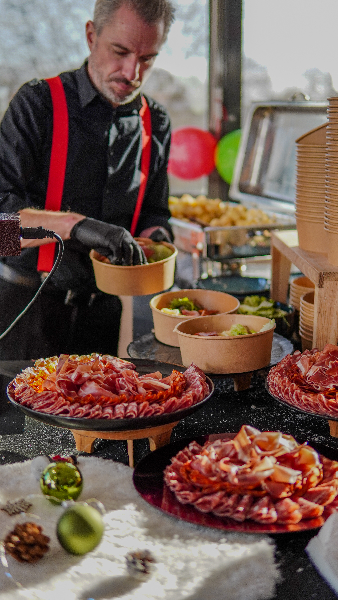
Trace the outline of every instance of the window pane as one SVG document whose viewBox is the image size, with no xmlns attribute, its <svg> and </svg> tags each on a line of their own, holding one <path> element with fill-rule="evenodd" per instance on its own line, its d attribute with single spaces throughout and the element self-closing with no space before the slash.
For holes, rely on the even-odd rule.
<svg viewBox="0 0 338 600">
<path fill-rule="evenodd" d="M 338 47 L 337 32 L 338 4 L 336 0 L 323 0 L 319 1 L 307 0 L 243 0 L 243 58 L 242 81 L 242 114 L 244 119 L 251 102 L 265 100 L 290 100 L 293 94 L 301 92 L 315 102 L 323 102 L 333 95 L 337 95 L 338 83 L 338 74 L 337 51 Z"/>
<path fill-rule="evenodd" d="M 6 109 L 9 101 L 21 84 L 33 78 L 41 78 L 56 75 L 62 71 L 79 67 L 88 53 L 85 37 L 85 22 L 92 17 L 94 0 L 60 0 L 53 2 L 42 0 L 0 0 L 0 9 L 2 29 L 5 34 L 0 39 L 0 118 Z M 190 126 L 206 129 L 208 121 L 207 114 L 208 78 L 208 0 L 181 0 L 177 5 L 176 19 L 169 34 L 168 39 L 156 62 L 154 71 L 147 83 L 144 90 L 167 108 L 171 118 L 173 129 Z M 206 188 L 207 183 L 206 178 L 188 182 L 171 178 L 171 193 L 180 193 L 186 190 L 197 193 Z"/>
</svg>

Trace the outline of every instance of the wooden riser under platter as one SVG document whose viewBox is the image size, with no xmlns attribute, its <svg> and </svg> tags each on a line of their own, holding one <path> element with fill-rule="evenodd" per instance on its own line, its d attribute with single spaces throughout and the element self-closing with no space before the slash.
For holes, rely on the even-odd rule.
<svg viewBox="0 0 338 600">
<path fill-rule="evenodd" d="M 96 439 L 120 440 L 127 440 L 128 453 L 129 459 L 129 466 L 134 468 L 133 440 L 148 438 L 151 452 L 169 443 L 172 431 L 179 421 L 167 424 L 144 429 L 120 431 L 101 431 L 79 430 L 71 430 L 74 437 L 77 450 L 82 452 L 93 453 L 94 443 Z"/>
</svg>

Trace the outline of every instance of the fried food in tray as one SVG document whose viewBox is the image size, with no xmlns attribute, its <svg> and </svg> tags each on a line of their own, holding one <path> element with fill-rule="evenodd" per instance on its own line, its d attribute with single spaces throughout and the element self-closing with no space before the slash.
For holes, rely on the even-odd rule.
<svg viewBox="0 0 338 600">
<path fill-rule="evenodd" d="M 225 227 L 242 226 L 249 227 L 259 225 L 273 225 L 277 219 L 275 216 L 270 216 L 262 210 L 258 208 L 248 208 L 241 204 L 232 204 L 228 202 L 224 202 L 219 199 L 209 199 L 204 195 L 200 195 L 195 198 L 189 194 L 183 194 L 181 198 L 173 196 L 169 196 L 169 207 L 172 217 L 186 221 L 191 221 L 196 222 L 202 225 L 214 227 Z"/>
</svg>

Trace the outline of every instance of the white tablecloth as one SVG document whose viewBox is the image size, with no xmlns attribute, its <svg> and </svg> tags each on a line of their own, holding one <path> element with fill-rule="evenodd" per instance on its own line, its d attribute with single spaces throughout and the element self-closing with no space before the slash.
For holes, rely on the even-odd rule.
<svg viewBox="0 0 338 600">
<path fill-rule="evenodd" d="M 99 546 L 92 552 L 82 557 L 77 557 L 67 554 L 58 543 L 55 533 L 56 522 L 63 509 L 50 503 L 40 492 L 39 484 L 31 461 L 0 467 L 0 504 L 33 494 L 33 508 L 38 518 L 33 520 L 42 525 L 45 533 L 51 537 L 50 550 L 40 562 L 34 565 L 23 565 L 13 559 L 9 560 L 11 574 L 17 583 L 5 574 L 6 569 L 0 565 L 0 600 L 90 600 L 111 600 L 117 598 L 123 600 L 209 600 L 255 600 L 272 598 L 279 575 L 274 555 L 274 545 L 267 536 L 227 534 L 223 532 L 190 524 L 168 516 L 145 502 L 137 493 L 132 482 L 132 470 L 123 464 L 92 457 L 79 457 L 79 464 L 84 480 L 84 488 L 79 500 L 98 499 L 105 505 L 105 534 Z M 156 568 L 147 581 L 142 582 L 130 576 L 127 570 L 125 556 L 129 550 L 149 549 L 156 559 Z M 0 529 L 2 537 L 14 527 L 15 518 L 0 509 Z"/>
</svg>

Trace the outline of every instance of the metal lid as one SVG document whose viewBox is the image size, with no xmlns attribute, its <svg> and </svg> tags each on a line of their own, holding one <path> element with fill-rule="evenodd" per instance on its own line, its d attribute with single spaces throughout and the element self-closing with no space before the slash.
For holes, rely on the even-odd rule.
<svg viewBox="0 0 338 600">
<path fill-rule="evenodd" d="M 293 101 L 289 102 L 261 103 L 253 103 L 244 126 L 229 195 L 232 200 L 239 201 L 246 205 L 259 205 L 281 213 L 294 213 L 296 173 L 296 140 L 305 133 L 327 122 L 327 103 L 315 103 L 308 101 Z"/>
</svg>

